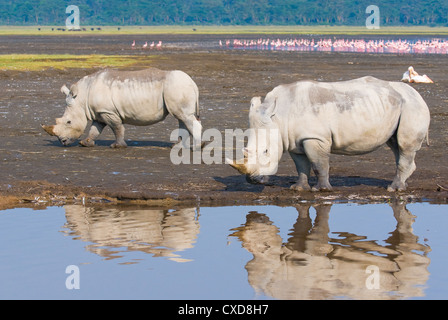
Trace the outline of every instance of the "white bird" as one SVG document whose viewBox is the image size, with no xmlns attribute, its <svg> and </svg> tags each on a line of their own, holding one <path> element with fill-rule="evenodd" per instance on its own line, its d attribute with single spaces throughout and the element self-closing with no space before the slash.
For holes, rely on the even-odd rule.
<svg viewBox="0 0 448 320">
<path fill-rule="evenodd" d="M 434 83 L 426 74 L 422 76 L 417 73 L 411 65 L 403 75 L 401 81 L 405 82 L 414 83 Z"/>
</svg>

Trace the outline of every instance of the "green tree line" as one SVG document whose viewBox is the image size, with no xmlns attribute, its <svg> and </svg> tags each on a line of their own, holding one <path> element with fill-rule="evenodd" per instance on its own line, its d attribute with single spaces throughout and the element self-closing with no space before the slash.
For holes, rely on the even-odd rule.
<svg viewBox="0 0 448 320">
<path fill-rule="evenodd" d="M 182 24 L 249 25 L 363 25 L 368 15 L 365 11 L 368 5 L 377 5 L 380 10 L 380 25 L 427 25 L 432 26 L 441 25 L 448 26 L 448 0 L 318 0 L 314 1 L 308 0 L 129 0 L 71 0 L 67 1 L 59 0 L 0 0 L 0 25 L 65 25 L 65 19 L 69 16 L 65 12 L 67 5 L 77 5 L 80 10 L 81 25 L 149 25 Z"/>
</svg>

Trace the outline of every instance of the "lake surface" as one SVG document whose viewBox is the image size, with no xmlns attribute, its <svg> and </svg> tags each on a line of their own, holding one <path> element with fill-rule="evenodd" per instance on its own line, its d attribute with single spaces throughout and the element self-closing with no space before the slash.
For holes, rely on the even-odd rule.
<svg viewBox="0 0 448 320">
<path fill-rule="evenodd" d="M 448 260 L 448 205 L 437 205 L 425 203 L 367 204 L 345 203 L 323 204 L 302 204 L 295 207 L 258 206 L 208 207 L 161 210 L 140 206 L 94 206 L 69 205 L 38 210 L 22 208 L 0 211 L 0 299 L 261 299 L 448 299 L 448 278 L 446 268 Z"/>
<path fill-rule="evenodd" d="M 372 39 L 358 38 L 350 38 L 322 37 L 314 38 L 310 37 L 302 38 L 288 38 L 264 37 L 266 38 L 248 39 L 233 39 L 219 40 L 220 48 L 251 50 L 286 51 L 313 52 L 338 52 L 367 53 L 371 54 L 378 53 L 409 54 L 448 54 L 448 43 L 447 39 L 441 38 L 416 38 L 402 39 L 402 37 L 394 39 L 392 38 L 386 39 L 378 37 Z"/>
</svg>

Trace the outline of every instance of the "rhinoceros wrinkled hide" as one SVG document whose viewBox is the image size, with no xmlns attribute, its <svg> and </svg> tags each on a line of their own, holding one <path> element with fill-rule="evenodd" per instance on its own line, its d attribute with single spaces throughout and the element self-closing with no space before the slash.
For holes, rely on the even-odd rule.
<svg viewBox="0 0 448 320">
<path fill-rule="evenodd" d="M 153 68 L 143 70 L 129 71 L 103 70 L 88 76 L 84 77 L 68 89 L 67 85 L 62 86 L 61 91 L 66 97 L 67 106 L 62 117 L 56 120 L 56 125 L 42 125 L 43 129 L 49 134 L 57 137 L 63 145 L 70 145 L 80 138 L 90 121 L 92 124 L 87 138 L 79 143 L 83 146 L 95 146 L 94 142 L 106 126 L 110 126 L 117 140 L 110 147 L 127 147 L 124 137 L 124 124 L 146 126 L 162 121 L 171 113 L 179 122 L 179 128 L 188 130 L 193 137 L 193 148 L 200 148 L 202 127 L 199 121 L 199 91 L 194 81 L 185 73 L 181 71 L 165 71 Z"/>
<path fill-rule="evenodd" d="M 251 129 L 259 130 L 265 128 L 273 129 L 277 128 L 281 135 L 280 150 L 289 152 L 295 164 L 299 177 L 298 181 L 290 188 L 299 191 L 309 190 L 318 191 L 331 191 L 332 187 L 329 182 L 329 154 L 359 155 L 371 152 L 386 144 L 391 148 L 395 156 L 397 165 L 396 176 L 387 191 L 401 191 L 406 189 L 406 181 L 416 169 L 414 159 L 424 140 L 428 140 L 430 116 L 426 103 L 416 90 L 404 83 L 383 81 L 372 77 L 364 77 L 348 81 L 328 82 L 303 81 L 278 86 L 267 94 L 263 102 L 258 98 L 252 98 L 249 119 Z M 229 164 L 240 172 L 248 176 L 248 181 L 260 183 L 262 173 L 258 164 L 249 166 L 245 159 L 237 164 L 228 160 Z M 256 146 L 248 144 L 248 153 L 269 154 L 269 150 L 258 150 Z M 318 179 L 317 185 L 311 188 L 308 182 L 312 168 Z M 279 158 L 272 156 L 270 161 L 278 164 Z M 271 147 L 276 145 L 271 143 Z"/>
</svg>

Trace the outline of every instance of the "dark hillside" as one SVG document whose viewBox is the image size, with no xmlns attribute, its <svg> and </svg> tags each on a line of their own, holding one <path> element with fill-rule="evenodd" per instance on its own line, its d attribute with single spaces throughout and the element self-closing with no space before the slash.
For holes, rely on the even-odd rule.
<svg viewBox="0 0 448 320">
<path fill-rule="evenodd" d="M 315 1 L 307 0 L 150 0 L 72 0 L 68 1 L 54 0 L 1 0 L 0 5 L 0 24 L 7 25 L 64 25 L 67 17 L 65 10 L 68 5 L 77 5 L 80 10 L 81 25 L 136 25 L 185 24 L 250 25 L 364 25 L 366 18 L 370 15 L 365 12 L 367 7 L 373 3 L 369 0 L 319 0 Z M 382 26 L 410 25 L 415 26 L 448 26 L 448 0 L 397 0 L 393 1 L 377 0 L 374 4 L 380 8 L 380 22 Z"/>
</svg>

